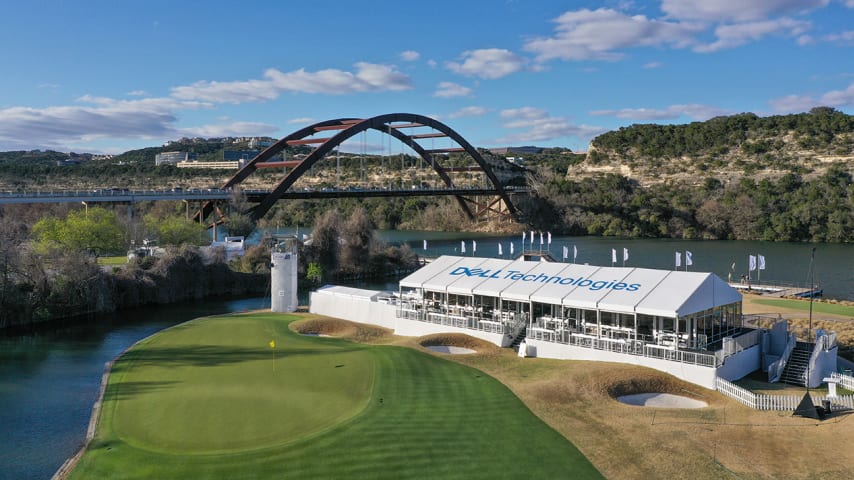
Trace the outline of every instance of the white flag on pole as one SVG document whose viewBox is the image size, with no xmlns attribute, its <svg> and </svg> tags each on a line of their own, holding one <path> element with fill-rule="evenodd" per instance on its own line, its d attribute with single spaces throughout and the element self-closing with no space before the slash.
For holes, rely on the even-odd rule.
<svg viewBox="0 0 854 480">
<path fill-rule="evenodd" d="M 764 270 L 765 268 L 765 259 L 763 255 L 758 255 L 758 269 L 760 270 Z"/>
<path fill-rule="evenodd" d="M 465 245 L 465 241 L 461 241 L 461 253 L 466 253 Z"/>
<path fill-rule="evenodd" d="M 510 255 L 513 256 L 514 254 L 514 245 L 511 241 L 510 246 Z"/>
<path fill-rule="evenodd" d="M 685 255 L 685 263 L 686 267 L 692 265 L 692 254 L 691 252 L 686 250 Z"/>
<path fill-rule="evenodd" d="M 549 246 L 552 242 L 551 234 L 549 231 L 547 234 L 547 244 L 549 244 Z"/>
<path fill-rule="evenodd" d="M 543 232 L 539 232 L 540 245 L 542 246 L 544 242 Z"/>
<path fill-rule="evenodd" d="M 535 240 L 534 231 L 531 231 L 530 234 L 530 241 L 532 248 Z"/>
<path fill-rule="evenodd" d="M 612 263 L 616 263 L 617 259 L 616 249 L 613 249 L 612 247 Z"/>
<path fill-rule="evenodd" d="M 526 238 L 526 233 L 524 230 L 522 234 L 522 238 L 523 246 Z"/>
<path fill-rule="evenodd" d="M 573 247 L 573 263 L 575 263 L 577 258 L 578 251 L 576 246 L 574 244 Z"/>
<path fill-rule="evenodd" d="M 476 252 L 476 248 L 477 246 L 476 241 L 473 240 L 472 243 L 472 252 L 474 253 Z"/>
<path fill-rule="evenodd" d="M 681 266 L 681 252 L 677 251 L 675 253 L 675 267 L 677 267 L 677 268 Z"/>
<path fill-rule="evenodd" d="M 503 255 L 502 246 L 500 242 L 498 245 L 498 252 L 499 256 L 501 256 Z"/>
<path fill-rule="evenodd" d="M 564 245 L 562 249 L 562 259 L 564 259 L 564 260 L 568 258 L 568 250 L 567 246 Z"/>
<path fill-rule="evenodd" d="M 757 260 L 756 256 L 752 255 L 749 255 L 749 271 L 753 271 L 756 270 L 757 264 L 756 266 Z"/>
<path fill-rule="evenodd" d="M 623 248 L 623 262 L 627 261 L 629 258 L 629 252 L 627 248 Z"/>
<path fill-rule="evenodd" d="M 423 241 L 423 250 L 427 251 L 427 243 L 426 239 L 424 240 Z"/>
</svg>

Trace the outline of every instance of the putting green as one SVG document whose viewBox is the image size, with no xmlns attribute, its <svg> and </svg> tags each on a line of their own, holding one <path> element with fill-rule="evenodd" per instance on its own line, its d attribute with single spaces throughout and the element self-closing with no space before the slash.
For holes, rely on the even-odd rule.
<svg viewBox="0 0 854 480">
<path fill-rule="evenodd" d="M 264 448 L 327 429 L 353 416 L 366 406 L 371 394 L 375 367 L 371 355 L 357 344 L 344 348 L 294 335 L 283 335 L 269 317 L 261 316 L 212 317 L 182 325 L 139 344 L 114 367 L 106 398 L 112 401 L 112 428 L 123 441 L 145 449 L 174 452 L 221 452 Z"/>
<path fill-rule="evenodd" d="M 358 478 L 391 479 L 601 478 L 599 473 L 571 443 L 531 413 L 503 384 L 475 369 L 405 347 L 363 345 L 332 338 L 301 337 L 286 328 L 297 315 L 251 314 L 201 319 L 164 331 L 135 346 L 115 364 L 104 399 L 97 434 L 69 477 L 73 479 L 109 478 L 114 479 L 284 479 Z M 274 372 L 270 340 L 275 340 L 276 363 Z"/>
</svg>

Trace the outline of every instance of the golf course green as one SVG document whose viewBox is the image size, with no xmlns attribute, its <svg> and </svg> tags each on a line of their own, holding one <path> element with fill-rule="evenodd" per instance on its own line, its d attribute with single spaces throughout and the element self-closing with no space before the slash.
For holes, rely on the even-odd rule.
<svg viewBox="0 0 854 480">
<path fill-rule="evenodd" d="M 105 478 L 171 479 L 364 478 L 601 478 L 600 474 L 570 442 L 544 423 L 501 383 L 475 369 L 406 347 L 365 345 L 333 338 L 299 336 L 287 328 L 298 316 L 267 313 L 253 313 L 199 319 L 169 329 L 140 342 L 115 362 L 105 393 L 97 433 L 69 478 L 78 479 Z"/>
</svg>

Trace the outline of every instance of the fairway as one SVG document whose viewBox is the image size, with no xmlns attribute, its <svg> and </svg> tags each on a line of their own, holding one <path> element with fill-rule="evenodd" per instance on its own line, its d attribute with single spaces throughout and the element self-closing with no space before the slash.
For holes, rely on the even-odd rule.
<svg viewBox="0 0 854 480">
<path fill-rule="evenodd" d="M 296 317 L 274 314 L 248 314 L 201 319 L 164 331 L 137 345 L 116 363 L 107 388 L 97 435 L 70 478 L 522 478 L 602 478 L 572 444 L 532 414 L 518 398 L 496 380 L 475 369 L 403 347 L 356 344 L 339 339 L 298 336 L 286 327 Z"/>
</svg>

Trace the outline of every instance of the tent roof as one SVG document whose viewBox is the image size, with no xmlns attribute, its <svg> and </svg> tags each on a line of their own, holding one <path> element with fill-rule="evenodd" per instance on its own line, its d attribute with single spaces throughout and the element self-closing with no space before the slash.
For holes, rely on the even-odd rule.
<svg viewBox="0 0 854 480">
<path fill-rule="evenodd" d="M 464 295 L 472 295 L 475 288 L 488 281 L 490 277 L 499 277 L 503 274 L 502 269 L 508 263 L 506 260 L 494 259 L 489 259 L 477 265 L 477 269 L 479 269 L 479 274 L 474 276 L 459 275 L 456 280 L 450 283 L 447 288 L 448 293 Z"/>
<path fill-rule="evenodd" d="M 442 256 L 435 259 L 420 269 L 414 272 L 403 279 L 399 283 L 402 288 L 421 288 L 426 281 L 447 269 L 449 267 L 465 259 L 464 257 L 446 256 Z"/>
<path fill-rule="evenodd" d="M 623 267 L 604 267 L 574 264 L 448 256 L 442 256 L 400 281 L 402 287 L 421 288 L 459 294 L 491 296 L 508 300 L 560 304 L 571 307 L 673 317 L 679 317 L 711 308 L 741 301 L 741 293 L 712 273 L 663 270 Z"/>
</svg>

